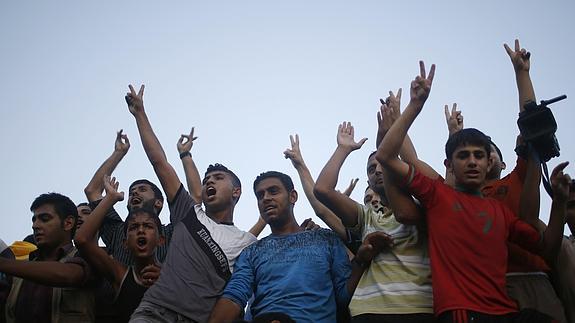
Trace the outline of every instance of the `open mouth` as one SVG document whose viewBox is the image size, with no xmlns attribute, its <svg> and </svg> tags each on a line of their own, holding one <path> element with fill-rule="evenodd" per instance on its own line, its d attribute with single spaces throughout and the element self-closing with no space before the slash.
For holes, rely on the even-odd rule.
<svg viewBox="0 0 575 323">
<path fill-rule="evenodd" d="M 131 206 L 132 205 L 136 205 L 142 202 L 141 198 L 137 197 L 133 197 L 130 201 Z"/>
<path fill-rule="evenodd" d="M 214 196 L 216 193 L 216 189 L 213 187 L 211 186 L 206 189 L 206 195 L 209 197 Z"/>
<path fill-rule="evenodd" d="M 138 247 L 144 247 L 147 243 L 147 239 L 143 237 L 141 237 L 137 239 L 137 243 Z"/>
</svg>

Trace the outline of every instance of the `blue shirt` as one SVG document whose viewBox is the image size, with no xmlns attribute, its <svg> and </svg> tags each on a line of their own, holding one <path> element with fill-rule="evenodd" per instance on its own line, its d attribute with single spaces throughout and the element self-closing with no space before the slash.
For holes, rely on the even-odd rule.
<svg viewBox="0 0 575 323">
<path fill-rule="evenodd" d="M 288 315 L 297 322 L 336 322 L 336 302 L 346 307 L 350 299 L 346 284 L 351 272 L 350 262 L 342 242 L 331 230 L 322 229 L 309 231 L 305 231 L 283 236 L 270 235 L 244 249 L 236 262 L 234 272 L 224 291 L 222 296 L 233 301 L 243 309 L 253 292 L 254 300 L 251 307 L 253 317 L 270 312 L 280 312 Z"/>
</svg>

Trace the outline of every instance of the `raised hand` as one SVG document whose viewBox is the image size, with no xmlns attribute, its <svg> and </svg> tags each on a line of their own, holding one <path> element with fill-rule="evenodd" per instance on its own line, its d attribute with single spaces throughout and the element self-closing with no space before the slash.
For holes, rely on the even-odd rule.
<svg viewBox="0 0 575 323">
<path fill-rule="evenodd" d="M 515 71 L 518 72 L 523 71 L 528 72 L 530 68 L 530 52 L 520 46 L 518 39 L 515 39 L 515 45 L 513 50 L 506 44 L 504 44 L 504 47 L 511 60 Z"/>
<path fill-rule="evenodd" d="M 112 198 L 115 201 L 122 201 L 124 198 L 124 192 L 118 192 L 119 182 L 117 182 L 115 177 L 111 177 L 107 175 L 104 178 L 104 186 L 106 193 L 106 197 Z"/>
<path fill-rule="evenodd" d="M 432 64 L 431 68 L 427 76 L 424 63 L 425 62 L 421 61 L 419 62 L 420 68 L 420 73 L 411 83 L 410 94 L 410 98 L 413 102 L 423 106 L 428 97 L 430 93 L 433 80 L 435 72 L 435 64 Z"/>
<path fill-rule="evenodd" d="M 193 145 L 193 141 L 199 138 L 194 136 L 194 127 L 192 127 L 191 130 L 190 134 L 182 134 L 177 143 L 177 148 L 179 153 L 181 154 L 186 152 L 190 152 Z"/>
<path fill-rule="evenodd" d="M 125 99 L 128 105 L 129 111 L 134 115 L 144 110 L 143 99 L 144 90 L 145 86 L 142 84 L 138 92 L 139 93 L 136 93 L 132 85 L 130 83 L 129 88 L 130 92 L 126 93 Z"/>
<path fill-rule="evenodd" d="M 362 147 L 362 146 L 368 138 L 362 138 L 359 142 L 355 142 L 354 137 L 354 128 L 350 122 L 344 122 L 338 126 L 338 130 L 337 139 L 338 146 L 346 148 L 352 151 L 356 150 Z"/>
<path fill-rule="evenodd" d="M 296 133 L 295 137 L 292 135 L 290 135 L 291 149 L 289 148 L 284 151 L 284 156 L 286 159 L 290 159 L 290 160 L 295 168 L 296 168 L 303 165 L 304 163 L 299 146 L 299 137 Z"/>
<path fill-rule="evenodd" d="M 463 116 L 460 110 L 457 110 L 457 103 L 453 103 L 453 107 L 450 113 L 448 105 L 445 105 L 444 108 L 447 126 L 448 126 L 449 135 L 451 135 L 463 129 Z"/>
<path fill-rule="evenodd" d="M 308 218 L 304 220 L 300 226 L 300 228 L 304 230 L 305 231 L 315 230 L 320 229 L 320 226 L 314 222 L 311 218 Z"/>
<path fill-rule="evenodd" d="M 344 195 L 349 196 L 350 196 L 354 189 L 355 189 L 357 182 L 358 184 L 359 178 L 356 178 L 351 180 L 349 185 L 345 190 L 343 193 Z"/>
<path fill-rule="evenodd" d="M 385 135 L 395 121 L 400 115 L 400 105 L 402 89 L 398 89 L 396 96 L 392 91 L 389 91 L 389 95 L 386 100 L 380 99 L 381 104 L 380 109 L 377 114 L 378 128 L 376 139 L 376 148 L 383 139 Z"/>
<path fill-rule="evenodd" d="M 571 177 L 567 174 L 563 173 L 563 171 L 567 166 L 570 162 L 563 162 L 558 165 L 554 168 L 550 177 L 550 180 L 553 193 L 553 201 L 565 202 L 568 200 L 570 191 Z"/>
<path fill-rule="evenodd" d="M 115 145 L 114 150 L 124 155 L 127 153 L 130 147 L 130 143 L 128 138 L 127 135 L 123 134 L 123 129 L 120 129 L 117 133 L 117 135 L 115 141 Z"/>
<path fill-rule="evenodd" d="M 358 249 L 356 256 L 362 262 L 367 263 L 371 262 L 376 255 L 380 253 L 383 249 L 390 248 L 393 244 L 393 240 L 391 236 L 382 231 L 378 231 L 370 233 L 366 236 L 362 244 Z"/>
</svg>

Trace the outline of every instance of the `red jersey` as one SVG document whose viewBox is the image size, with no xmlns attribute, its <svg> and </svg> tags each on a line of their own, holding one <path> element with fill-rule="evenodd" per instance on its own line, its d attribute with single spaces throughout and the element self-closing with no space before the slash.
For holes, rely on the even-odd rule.
<svg viewBox="0 0 575 323">
<path fill-rule="evenodd" d="M 518 310 L 516 304 L 507 296 L 505 275 L 507 267 L 507 241 L 521 241 L 521 244 L 535 249 L 540 240 L 540 234 L 531 226 L 517 218 L 505 205 L 494 199 L 457 191 L 444 183 L 439 179 L 433 180 L 417 172 L 411 166 L 410 173 L 413 177 L 408 186 L 413 195 L 419 199 L 426 210 L 434 301 L 434 311 L 436 315 L 451 310 L 462 309 L 497 315 L 515 312 Z"/>
<path fill-rule="evenodd" d="M 527 161 L 519 156 L 515 167 L 511 173 L 500 179 L 484 186 L 481 190 L 482 194 L 486 197 L 490 197 L 498 200 L 505 204 L 514 214 L 515 216 L 519 216 L 520 204 L 520 197 L 526 175 L 527 167 Z M 531 272 L 550 271 L 550 269 L 542 257 L 511 242 L 508 245 L 509 258 L 508 259 L 508 272 Z"/>
</svg>

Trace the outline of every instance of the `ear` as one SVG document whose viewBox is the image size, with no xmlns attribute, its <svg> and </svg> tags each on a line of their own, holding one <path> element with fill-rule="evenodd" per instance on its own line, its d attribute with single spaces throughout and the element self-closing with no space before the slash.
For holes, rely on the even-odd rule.
<svg viewBox="0 0 575 323">
<path fill-rule="evenodd" d="M 159 199 L 156 199 L 154 203 L 154 208 L 157 210 L 159 210 L 163 208 L 163 201 Z"/>
<path fill-rule="evenodd" d="M 506 169 L 506 165 L 505 162 L 501 162 L 501 169 L 504 170 Z"/>
<path fill-rule="evenodd" d="M 444 164 L 448 172 L 452 172 L 453 171 L 452 166 L 451 160 L 447 159 L 445 159 L 444 162 Z"/>
<path fill-rule="evenodd" d="M 289 200 L 291 204 L 295 204 L 296 200 L 297 202 L 298 196 L 297 191 L 293 190 L 289 193 Z"/>
<path fill-rule="evenodd" d="M 68 215 L 62 222 L 62 225 L 65 231 L 71 231 L 75 226 L 76 228 L 77 219 L 75 219 L 72 215 Z"/>
<path fill-rule="evenodd" d="M 241 187 L 234 187 L 232 191 L 232 196 L 236 201 L 240 198 L 242 191 L 241 192 Z"/>
</svg>

